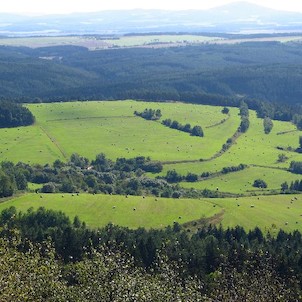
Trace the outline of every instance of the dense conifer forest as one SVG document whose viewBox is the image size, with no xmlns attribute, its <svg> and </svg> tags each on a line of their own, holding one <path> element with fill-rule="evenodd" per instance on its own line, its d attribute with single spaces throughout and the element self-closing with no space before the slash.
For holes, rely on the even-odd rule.
<svg viewBox="0 0 302 302">
<path fill-rule="evenodd" d="M 1 73 L 0 84 L 2 97 L 30 101 L 35 98 L 39 98 L 45 101 L 83 99 L 120 99 L 131 98 L 151 100 L 179 100 L 192 102 L 206 98 L 210 104 L 210 95 L 214 95 L 212 101 L 215 102 L 215 98 L 231 99 L 238 95 L 242 95 L 248 98 L 290 104 L 301 103 L 301 48 L 299 43 L 255 42 L 230 45 L 217 45 L 213 44 L 194 46 L 152 49 L 153 48 L 138 48 L 91 51 L 83 47 L 67 46 L 46 47 L 33 49 L 22 47 L 0 47 L 0 69 Z"/>
</svg>

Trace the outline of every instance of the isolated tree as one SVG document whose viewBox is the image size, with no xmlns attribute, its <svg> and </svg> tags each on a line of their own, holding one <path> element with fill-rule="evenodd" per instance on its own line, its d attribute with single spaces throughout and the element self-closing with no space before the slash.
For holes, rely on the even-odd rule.
<svg viewBox="0 0 302 302">
<path fill-rule="evenodd" d="M 256 179 L 254 182 L 253 186 L 259 188 L 267 188 L 267 184 L 264 180 L 260 179 Z"/>
<path fill-rule="evenodd" d="M 284 162 L 289 158 L 283 153 L 278 155 L 278 160 L 276 161 L 280 162 Z"/>
<path fill-rule="evenodd" d="M 204 133 L 201 127 L 202 126 L 194 126 L 191 133 L 192 136 L 196 136 L 203 137 L 204 135 Z"/>
<path fill-rule="evenodd" d="M 229 108 L 225 107 L 224 107 L 221 112 L 224 114 L 228 114 L 229 112 Z"/>
<path fill-rule="evenodd" d="M 281 191 L 283 191 L 283 192 L 289 189 L 289 186 L 287 182 L 286 181 L 282 183 L 281 186 Z"/>
<path fill-rule="evenodd" d="M 273 123 L 271 119 L 269 117 L 265 117 L 263 121 L 264 130 L 265 134 L 269 134 L 271 131 L 273 127 Z"/>
</svg>

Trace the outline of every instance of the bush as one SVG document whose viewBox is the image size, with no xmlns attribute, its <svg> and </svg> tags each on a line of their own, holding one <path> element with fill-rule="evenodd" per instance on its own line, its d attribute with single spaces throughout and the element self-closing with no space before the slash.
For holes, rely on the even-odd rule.
<svg viewBox="0 0 302 302">
<path fill-rule="evenodd" d="M 226 107 L 224 107 L 221 112 L 224 114 L 228 114 L 229 113 L 229 109 Z"/>
<path fill-rule="evenodd" d="M 203 137 L 204 135 L 202 128 L 199 126 L 194 126 L 191 132 L 192 137 L 193 136 L 196 136 Z"/>
<path fill-rule="evenodd" d="M 174 170 L 168 170 L 166 176 L 166 180 L 171 183 L 174 183 L 179 182 L 184 178 Z"/>
<path fill-rule="evenodd" d="M 50 182 L 45 184 L 44 184 L 42 188 L 40 190 L 41 193 L 55 193 L 56 191 L 56 185 L 54 183 Z"/>
<path fill-rule="evenodd" d="M 272 121 L 269 117 L 265 117 L 267 118 L 264 118 L 263 122 L 264 130 L 265 134 L 269 134 L 271 131 L 273 127 L 273 123 Z"/>
<path fill-rule="evenodd" d="M 190 173 L 189 172 L 185 178 L 186 181 L 189 182 L 196 182 L 198 179 L 198 175 L 196 174 Z"/>
<path fill-rule="evenodd" d="M 267 184 L 264 180 L 258 179 L 257 178 L 254 182 L 253 187 L 262 188 L 267 188 Z"/>
</svg>

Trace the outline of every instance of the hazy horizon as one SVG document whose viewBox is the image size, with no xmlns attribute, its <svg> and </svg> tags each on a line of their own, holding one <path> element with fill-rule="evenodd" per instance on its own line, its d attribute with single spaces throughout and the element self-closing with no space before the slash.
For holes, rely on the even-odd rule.
<svg viewBox="0 0 302 302">
<path fill-rule="evenodd" d="M 94 12 L 108 10 L 119 10 L 142 9 L 152 9 L 175 10 L 186 10 L 195 9 L 204 10 L 236 2 L 247 2 L 274 9 L 278 10 L 289 11 L 302 12 L 302 1 L 292 0 L 285 1 L 275 0 L 253 0 L 245 1 L 223 0 L 212 0 L 211 3 L 207 2 L 196 2 L 196 0 L 178 1 L 161 1 L 157 0 L 145 2 L 136 0 L 130 0 L 126 2 L 121 0 L 113 0 L 109 2 L 97 2 L 94 0 L 88 0 L 84 1 L 76 0 L 72 1 L 46 0 L 41 1 L 35 0 L 22 1 L 20 0 L 10 0 L 0 6 L 0 13 L 8 13 L 30 15 L 64 14 L 67 14 L 79 12 Z"/>
</svg>

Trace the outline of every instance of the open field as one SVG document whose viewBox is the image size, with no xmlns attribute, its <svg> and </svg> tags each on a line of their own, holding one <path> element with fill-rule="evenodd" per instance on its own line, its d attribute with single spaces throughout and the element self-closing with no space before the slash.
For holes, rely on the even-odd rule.
<svg viewBox="0 0 302 302">
<path fill-rule="evenodd" d="M 226 174 L 222 174 L 216 177 L 194 183 L 184 182 L 180 185 L 186 188 L 192 188 L 201 190 L 205 189 L 216 190 L 217 188 L 222 192 L 229 192 L 239 194 L 247 194 L 251 193 L 260 194 L 265 194 L 265 192 L 273 190 L 280 191 L 281 184 L 286 181 L 290 184 L 291 181 L 299 180 L 302 178 L 298 175 L 285 171 L 276 169 L 257 167 L 250 167 L 246 169 L 236 172 Z M 254 179 L 261 179 L 265 181 L 268 185 L 267 189 L 260 189 L 253 187 Z"/>
<path fill-rule="evenodd" d="M 161 228 L 168 225 L 172 225 L 174 221 L 181 223 L 186 222 L 204 217 L 209 217 L 217 214 L 220 210 L 212 205 L 211 200 L 207 201 L 194 200 L 190 199 L 181 199 L 183 200 L 161 198 L 134 196 L 124 197 L 126 196 L 120 196 L 81 194 L 72 196 L 72 194 L 27 194 L 2 203 L 0 203 L 0 211 L 10 206 L 15 206 L 18 210 L 25 211 L 31 207 L 36 209 L 41 206 L 46 208 L 65 212 L 72 220 L 74 216 L 78 215 L 81 220 L 86 222 L 88 226 L 94 228 L 104 226 L 110 222 L 115 224 L 132 228 L 144 227 L 149 228 Z"/>
<path fill-rule="evenodd" d="M 183 223 L 207 218 L 210 223 L 221 223 L 226 227 L 239 224 L 248 229 L 256 226 L 275 232 L 280 228 L 290 231 L 296 229 L 302 230 L 302 197 L 298 195 L 276 195 L 264 196 L 271 191 L 279 192 L 281 183 L 300 179 L 299 175 L 286 172 L 291 160 L 302 161 L 302 155 L 291 151 L 277 149 L 277 147 L 298 147 L 300 133 L 291 123 L 274 121 L 274 127 L 270 134 L 266 135 L 263 130 L 263 120 L 256 117 L 256 113 L 250 110 L 250 129 L 238 138 L 228 151 L 213 159 L 210 158 L 218 152 L 225 141 L 234 134 L 240 122 L 237 108 L 230 108 L 230 116 L 221 113 L 221 107 L 174 103 L 160 103 L 129 101 L 114 101 L 110 102 L 97 101 L 27 105 L 37 118 L 34 126 L 8 129 L 0 129 L 0 152 L 2 160 L 8 160 L 47 164 L 57 159 L 66 160 L 74 152 L 92 159 L 99 153 L 104 152 L 111 160 L 120 157 L 149 156 L 164 163 L 162 175 L 172 168 L 184 175 L 190 172 L 200 174 L 204 172 L 219 172 L 223 167 L 236 166 L 241 163 L 248 165 L 245 170 L 224 174 L 218 174 L 211 178 L 193 183 L 180 183 L 185 188 L 208 189 L 244 195 L 258 195 L 237 198 L 207 199 L 170 199 L 150 197 L 134 197 L 80 194 L 79 196 L 68 194 L 51 194 L 47 195 L 33 194 L 24 195 L 0 204 L 0 210 L 8 206 L 13 205 L 24 211 L 30 207 L 36 208 L 42 206 L 66 212 L 71 218 L 77 215 L 91 227 L 99 227 L 111 222 L 132 228 L 142 227 L 151 228 L 161 228 L 176 221 Z M 182 132 L 165 127 L 158 121 L 148 121 L 133 115 L 134 110 L 142 111 L 146 108 L 161 109 L 163 119 L 174 119 L 183 124 L 201 125 L 206 133 L 204 138 L 194 137 Z M 255 189 L 252 184 L 258 177 L 267 182 L 269 188 L 262 190 Z M 281 152 L 289 158 L 284 162 L 278 162 L 278 156 Z M 34 184 L 30 184 L 30 190 L 38 187 Z"/>
<path fill-rule="evenodd" d="M 212 161 L 189 164 L 184 164 L 166 165 L 162 174 L 165 174 L 167 170 L 175 169 L 183 174 L 190 172 L 198 173 L 207 172 L 216 172 L 220 170 L 224 167 L 237 165 L 241 163 L 251 165 L 258 165 L 274 167 L 287 168 L 289 167 L 289 163 L 294 160 L 297 161 L 302 160 L 302 155 L 297 153 L 283 150 L 278 150 L 277 147 L 281 147 L 285 148 L 290 147 L 294 149 L 299 146 L 299 137 L 302 133 L 301 131 L 297 131 L 295 126 L 289 122 L 273 121 L 274 126 L 270 134 L 265 134 L 263 130 L 263 119 L 257 118 L 255 112 L 250 110 L 250 126 L 247 132 L 239 137 L 231 148 L 220 157 Z M 289 159 L 282 163 L 278 162 L 278 155 L 284 153 Z M 288 133 L 280 134 L 282 132 L 286 132 Z"/>
<path fill-rule="evenodd" d="M 143 36 L 125 36 L 111 42 L 113 46 L 124 47 L 147 46 L 155 46 L 159 44 L 167 45 L 165 44 L 171 45 L 176 44 L 176 45 L 200 43 L 219 41 L 223 41 L 224 39 L 217 37 L 211 37 L 195 35 L 149 35 Z M 104 40 L 109 44 L 110 40 Z"/>
<path fill-rule="evenodd" d="M 219 172 L 223 167 L 236 166 L 241 163 L 251 166 L 249 168 L 239 172 L 231 173 L 224 175 L 219 175 L 216 177 L 194 183 L 181 183 L 185 188 L 206 189 L 215 189 L 218 187 L 220 191 L 244 194 L 256 193 L 261 194 L 261 190 L 256 190 L 252 185 L 255 179 L 261 178 L 267 182 L 269 190 L 280 190 L 280 185 L 285 181 L 290 182 L 302 178 L 298 175 L 285 171 L 289 166 L 291 161 L 302 161 L 302 154 L 297 153 L 290 151 L 280 150 L 276 147 L 281 147 L 285 148 L 290 147 L 294 149 L 298 147 L 301 131 L 296 131 L 296 127 L 288 122 L 273 121 L 274 126 L 270 134 L 264 134 L 263 127 L 263 120 L 256 117 L 256 113 L 250 110 L 250 127 L 246 133 L 240 136 L 232 147 L 220 157 L 213 160 L 193 163 L 178 163 L 165 165 L 161 175 L 165 175 L 168 170 L 174 169 L 180 174 L 185 175 L 189 172 L 200 175 L 204 172 Z M 289 158 L 283 162 L 278 162 L 278 154 L 284 154 Z M 287 133 L 280 134 L 282 131 Z"/>
<path fill-rule="evenodd" d="M 31 37 L 9 38 L 0 38 L 0 45 L 17 46 L 23 46 L 33 48 L 45 47 L 60 46 L 64 46 L 68 45 L 79 46 L 85 47 L 92 50 L 95 49 L 107 48 L 111 45 L 102 40 L 98 40 L 93 37 L 71 36 L 60 36 L 56 37 L 48 36 L 42 37 Z"/>
<path fill-rule="evenodd" d="M 230 108 L 231 116 L 226 122 L 218 126 L 206 129 L 206 127 L 218 123 L 227 116 L 221 113 L 221 107 L 216 107 L 175 103 L 150 103 L 131 101 L 114 101 L 110 102 L 83 102 L 27 105 L 36 117 L 36 125 L 22 129 L 27 136 L 25 140 L 23 135 L 18 137 L 18 129 L 2 129 L 6 136 L 2 138 L 3 158 L 16 162 L 21 160 L 27 162 L 48 163 L 58 159 L 67 160 L 73 152 L 92 159 L 98 154 L 102 152 L 112 159 L 119 157 L 149 156 L 153 159 L 164 161 L 187 160 L 197 160 L 210 157 L 219 150 L 221 146 L 236 130 L 240 122 L 237 108 Z M 204 138 L 194 137 L 182 132 L 165 127 L 158 122 L 147 121 L 139 117 L 134 116 L 133 111 L 142 111 L 146 108 L 162 109 L 162 119 L 169 118 L 174 119 L 184 123 L 189 122 L 193 125 L 201 125 L 206 133 Z M 24 148 L 32 145 L 37 147 L 32 149 Z M 19 153 L 13 150 L 19 149 Z"/>
<path fill-rule="evenodd" d="M 0 129 L 0 157 L 1 161 L 5 160 L 9 160 L 15 162 L 21 161 L 27 163 L 44 163 L 51 162 L 55 159 L 64 159 L 61 152 L 57 147 L 45 133 L 41 129 L 41 128 L 35 125 L 35 126 L 12 128 L 4 128 Z"/>
<path fill-rule="evenodd" d="M 168 46 L 210 42 L 218 41 L 222 40 L 222 38 L 193 35 L 149 35 L 143 36 L 113 36 L 112 38 L 108 38 L 95 36 L 52 36 L 36 37 L 4 38 L 0 38 L 0 45 L 19 46 L 24 46 L 32 48 L 45 47 L 64 45 L 69 45 L 86 47 L 91 50 L 98 50 L 110 48 L 121 47 L 156 46 L 154 45 L 162 44 Z"/>
<path fill-rule="evenodd" d="M 160 103 L 129 101 L 97 101 L 93 102 L 83 102 L 40 104 L 32 104 L 27 106 L 37 118 L 34 126 L 6 129 L 0 129 L 0 154 L 2 160 L 7 160 L 46 164 L 51 163 L 58 159 L 65 161 L 75 152 L 90 159 L 102 152 L 112 159 L 120 157 L 150 156 L 153 160 L 161 160 L 164 164 L 164 171 L 159 175 L 165 175 L 168 170 L 174 169 L 179 173 L 185 175 L 189 172 L 199 174 L 206 172 L 219 172 L 223 167 L 236 166 L 241 163 L 249 165 L 248 169 L 239 172 L 222 175 L 194 183 L 182 183 L 182 187 L 200 189 L 214 189 L 218 187 L 221 192 L 228 192 L 240 194 L 265 193 L 252 187 L 254 180 L 260 178 L 266 181 L 268 185 L 268 190 L 279 190 L 281 185 L 285 180 L 289 183 L 300 178 L 299 176 L 285 171 L 292 160 L 301 161 L 302 154 L 277 149 L 277 147 L 288 147 L 297 148 L 301 132 L 296 130 L 295 126 L 288 122 L 274 121 L 274 125 L 270 134 L 264 134 L 263 127 L 263 120 L 256 117 L 256 113 L 250 110 L 250 127 L 247 132 L 241 135 L 230 149 L 217 158 L 209 160 L 235 132 L 240 122 L 237 108 L 230 108 L 230 117 L 221 113 L 222 107 L 175 103 Z M 134 116 L 133 111 L 142 111 L 146 108 L 161 109 L 162 116 L 161 120 L 168 118 L 176 120 L 183 124 L 199 125 L 203 127 L 205 134 L 204 138 L 192 137 L 186 133 L 165 127 L 158 121 L 147 121 L 139 117 Z M 288 158 L 284 163 L 277 162 L 279 154 L 285 154 Z M 224 123 L 218 124 L 225 119 Z"/>
<path fill-rule="evenodd" d="M 211 37 L 196 35 L 182 34 L 176 35 L 154 35 L 112 36 L 112 38 L 93 36 L 52 36 L 28 37 L 0 38 L 0 45 L 17 46 L 23 46 L 32 48 L 70 45 L 75 46 L 80 46 L 88 48 L 90 50 L 99 50 L 111 48 L 130 47 L 167 47 L 206 43 L 225 44 L 233 44 L 249 42 L 265 42 L 274 41 L 283 43 L 302 40 L 302 36 L 285 36 L 248 38 L 232 39 L 217 37 Z"/>
<path fill-rule="evenodd" d="M 296 229 L 302 231 L 302 199 L 301 195 L 285 195 L 236 198 L 210 199 L 202 199 L 198 200 L 190 199 L 172 199 L 148 197 L 120 196 L 81 194 L 79 196 L 70 194 L 28 194 L 0 203 L 0 211 L 10 206 L 15 206 L 18 210 L 25 211 L 32 206 L 35 209 L 41 206 L 51 209 L 63 211 L 72 219 L 76 215 L 89 226 L 94 228 L 103 226 L 111 222 L 118 225 L 133 228 L 143 227 L 150 228 L 161 228 L 171 224 L 175 221 L 183 223 L 204 218 L 211 218 L 216 214 L 218 218 L 214 220 L 217 224 L 221 223 L 225 227 L 229 227 L 240 225 L 247 229 L 251 229 L 257 226 L 265 231 L 276 232 L 281 228 L 287 231 L 292 231 Z"/>
</svg>

